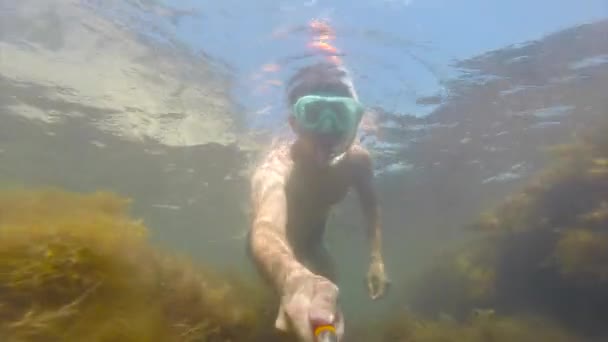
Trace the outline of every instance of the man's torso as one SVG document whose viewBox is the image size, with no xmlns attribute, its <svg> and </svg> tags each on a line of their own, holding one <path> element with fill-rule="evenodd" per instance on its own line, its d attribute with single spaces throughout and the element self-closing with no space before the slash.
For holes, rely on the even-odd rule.
<svg viewBox="0 0 608 342">
<path fill-rule="evenodd" d="M 269 177 L 282 177 L 282 182 L 287 200 L 287 225 L 286 229 L 288 241 L 298 255 L 298 250 L 316 248 L 321 242 L 325 228 L 325 224 L 332 206 L 344 199 L 353 182 L 353 164 L 351 160 L 352 148 L 342 160 L 335 165 L 326 169 L 321 169 L 294 162 L 291 153 L 290 145 L 283 145 L 273 149 L 258 168 L 268 170 Z"/>
</svg>

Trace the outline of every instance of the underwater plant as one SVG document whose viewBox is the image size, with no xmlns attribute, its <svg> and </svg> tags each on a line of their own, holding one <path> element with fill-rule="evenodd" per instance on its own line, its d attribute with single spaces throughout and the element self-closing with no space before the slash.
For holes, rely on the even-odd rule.
<svg viewBox="0 0 608 342">
<path fill-rule="evenodd" d="M 4 341 L 190 341 L 293 341 L 290 335 L 277 333 L 274 328 L 275 297 L 257 284 L 192 263 L 186 258 L 152 246 L 147 239 L 147 230 L 143 222 L 129 217 L 128 210 L 130 201 L 109 192 L 79 194 L 53 189 L 34 190 L 14 189 L 0 192 L 0 338 Z M 371 322 L 366 325 L 347 327 L 347 341 L 425 342 L 475 341 L 580 341 L 576 337 L 549 321 L 514 312 L 503 315 L 505 308 L 500 299 L 504 294 L 501 259 L 508 254 L 502 238 L 473 244 L 449 262 L 441 264 L 425 278 L 428 293 L 442 293 L 432 301 L 421 302 L 437 314 L 432 318 L 396 310 L 388 321 Z M 602 251 L 605 241 L 585 230 L 569 230 L 555 246 L 560 271 L 569 277 L 572 272 L 593 280 L 600 275 L 586 269 Z M 594 223 L 604 218 L 605 204 L 599 203 L 593 211 L 579 217 L 591 229 L 597 229 Z"/>
<path fill-rule="evenodd" d="M 608 228 L 608 136 L 604 133 L 607 126 L 605 121 L 593 132 L 578 136 L 574 143 L 553 147 L 554 162 L 519 191 L 510 196 L 498 206 L 482 214 L 473 226 L 481 235 L 477 240 L 470 242 L 458 250 L 440 256 L 434 266 L 418 279 L 407 297 L 408 304 L 413 312 L 427 318 L 450 317 L 463 324 L 477 307 L 492 310 L 498 314 L 519 319 L 520 315 L 530 314 L 546 318 L 591 340 L 608 338 L 608 328 L 602 319 L 608 315 Z M 501 339 L 488 339 L 495 342 Z"/>
<path fill-rule="evenodd" d="M 433 261 L 432 266 L 419 277 L 411 282 L 407 289 L 418 295 L 412 298 L 408 297 L 408 304 L 414 306 L 416 314 L 428 319 L 437 319 L 446 315 L 464 319 L 475 309 L 491 306 L 494 298 L 496 282 L 494 259 L 484 257 L 493 256 L 491 251 L 485 250 L 486 245 L 471 244 L 455 255 L 449 252 L 440 255 Z"/>
<path fill-rule="evenodd" d="M 476 314 L 463 324 L 447 318 L 439 320 L 421 320 L 405 314 L 393 321 L 384 332 L 380 341 L 385 342 L 482 342 L 535 342 L 539 341 L 570 342 L 582 341 L 580 339 L 566 332 L 557 326 L 541 319 L 518 317 L 520 318 L 497 317 L 490 311 Z"/>
<path fill-rule="evenodd" d="M 146 240 L 146 228 L 141 220 L 134 220 L 127 215 L 129 201 L 111 193 L 75 194 L 55 189 L 35 190 L 21 190 L 0 191 L 0 339 L 5 341 L 281 341 L 288 337 L 275 335 L 272 323 L 273 315 L 268 294 L 256 285 L 194 265 L 185 258 L 155 248 Z"/>
<path fill-rule="evenodd" d="M 608 232 L 604 231 L 597 232 L 589 229 L 574 229 L 566 231 L 562 234 L 557 244 L 555 252 L 555 256 L 559 270 L 562 274 L 568 277 L 573 277 L 599 284 L 606 284 L 608 281 Z"/>
</svg>

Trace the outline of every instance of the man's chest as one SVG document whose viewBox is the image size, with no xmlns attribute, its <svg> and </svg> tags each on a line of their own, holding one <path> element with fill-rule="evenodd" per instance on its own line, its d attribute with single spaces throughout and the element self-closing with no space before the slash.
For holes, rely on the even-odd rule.
<svg viewBox="0 0 608 342">
<path fill-rule="evenodd" d="M 312 209 L 316 207 L 328 207 L 340 201 L 344 198 L 352 184 L 352 178 L 345 167 L 315 172 L 309 172 L 294 170 L 287 187 L 288 198 L 296 204 L 300 206 L 309 207 Z"/>
</svg>

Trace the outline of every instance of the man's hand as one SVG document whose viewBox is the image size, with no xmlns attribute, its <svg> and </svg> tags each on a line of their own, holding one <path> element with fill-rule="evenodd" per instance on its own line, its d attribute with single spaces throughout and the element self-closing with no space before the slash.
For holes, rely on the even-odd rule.
<svg viewBox="0 0 608 342">
<path fill-rule="evenodd" d="M 372 299 L 375 300 L 383 296 L 387 290 L 390 283 L 386 275 L 382 259 L 378 258 L 374 258 L 371 263 L 367 275 L 367 282 L 369 294 Z"/>
<path fill-rule="evenodd" d="M 338 341 L 341 341 L 344 331 L 344 322 L 342 314 L 337 306 L 337 300 L 339 291 L 336 285 L 327 279 L 323 277 L 307 272 L 308 273 L 297 275 L 292 275 L 287 279 L 281 300 L 280 310 L 275 324 L 277 329 L 285 331 L 293 330 L 302 342 L 314 342 L 313 330 L 316 326 L 325 325 L 333 325 L 336 329 L 338 337 Z"/>
</svg>

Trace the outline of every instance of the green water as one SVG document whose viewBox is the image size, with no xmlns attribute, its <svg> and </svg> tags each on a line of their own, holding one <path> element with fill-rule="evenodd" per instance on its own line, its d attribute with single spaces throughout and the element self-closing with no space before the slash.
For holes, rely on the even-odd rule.
<svg viewBox="0 0 608 342">
<path fill-rule="evenodd" d="M 161 48 L 148 41 L 142 41 L 113 22 L 70 2 L 57 1 L 55 9 L 46 11 L 36 1 L 23 1 L 14 17 L 0 25 L 0 79 L 0 189 L 17 185 L 32 187 L 55 186 L 82 193 L 104 188 L 133 199 L 132 216 L 144 218 L 154 242 L 207 265 L 241 274 L 259 281 L 246 255 L 244 235 L 249 226 L 249 176 L 252 166 L 262 155 L 269 136 L 256 137 L 244 127 L 244 114 L 230 96 L 231 79 L 209 59 L 194 57 L 185 50 Z M 408 285 L 430 266 L 436 256 L 478 235 L 467 228 L 483 211 L 503 202 L 507 195 L 517 191 L 551 160 L 544 149 L 554 144 L 570 142 L 607 113 L 608 67 L 601 63 L 586 69 L 569 68 L 576 61 L 608 54 L 608 25 L 604 20 L 582 28 L 568 28 L 519 52 L 516 47 L 505 47 L 494 54 L 482 55 L 460 63 L 509 78 L 489 84 L 471 84 L 459 79 L 448 84 L 454 96 L 428 118 L 406 117 L 397 121 L 387 107 L 383 121 L 395 124 L 385 126 L 382 138 L 391 143 L 408 140 L 406 144 L 388 157 L 380 150 L 372 150 L 379 173 L 376 182 L 383 213 L 385 262 L 392 282 L 388 297 L 374 303 L 367 297 L 364 277 L 367 270 L 368 254 L 363 222 L 353 195 L 337 207 L 328 226 L 327 240 L 339 268 L 342 305 L 350 322 L 369 322 L 392 309 L 407 307 Z M 574 114 L 555 120 L 525 114 L 538 108 L 559 106 L 572 106 Z M 516 53 L 533 55 L 533 64 L 501 68 Z M 527 84 L 533 72 L 538 72 L 538 85 L 506 97 L 505 93 Z M 415 166 L 410 170 L 385 172 L 391 161 L 405 161 Z M 36 22 L 40 29 L 24 29 Z"/>
</svg>

